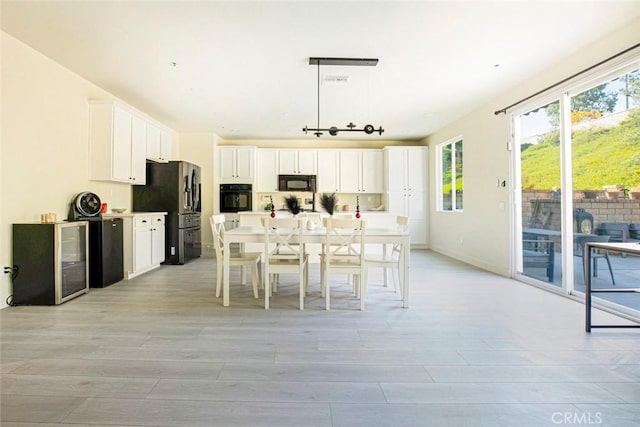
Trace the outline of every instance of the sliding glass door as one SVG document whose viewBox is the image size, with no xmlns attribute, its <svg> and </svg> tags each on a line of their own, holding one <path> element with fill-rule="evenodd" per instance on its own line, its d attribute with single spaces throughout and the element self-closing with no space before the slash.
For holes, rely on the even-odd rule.
<svg viewBox="0 0 640 427">
<path fill-rule="evenodd" d="M 625 64 L 560 89 L 554 98 L 550 92 L 545 100 L 513 113 L 514 156 L 516 192 L 514 270 L 515 276 L 525 281 L 569 294 L 584 296 L 584 242 L 597 240 L 627 242 L 640 241 L 636 228 L 640 228 L 640 72 L 638 65 L 640 57 Z M 640 280 L 640 257 L 624 256 L 615 252 L 594 252 L 593 288 L 612 288 L 636 287 Z M 598 294 L 600 304 L 616 311 L 639 314 L 640 298 L 634 294 Z"/>
<path fill-rule="evenodd" d="M 561 160 L 559 124 L 549 118 L 553 111 L 558 111 L 560 103 L 556 100 L 521 114 L 516 118 L 519 123 L 517 135 L 520 167 L 519 171 L 520 213 L 518 220 L 520 243 L 520 266 L 518 273 L 530 278 L 536 279 L 556 287 L 562 287 L 562 263 L 560 258 L 562 251 L 561 215 L 562 209 Z"/>
</svg>

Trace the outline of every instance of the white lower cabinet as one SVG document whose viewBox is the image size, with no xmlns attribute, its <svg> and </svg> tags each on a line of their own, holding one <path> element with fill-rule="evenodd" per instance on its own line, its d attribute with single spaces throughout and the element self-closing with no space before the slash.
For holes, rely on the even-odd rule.
<svg viewBox="0 0 640 427">
<path fill-rule="evenodd" d="M 165 217 L 166 213 L 160 212 L 152 212 L 150 213 L 139 213 L 112 215 L 123 218 L 123 245 L 124 267 L 124 275 L 126 279 L 130 279 L 160 266 L 161 262 L 165 261 Z"/>
</svg>

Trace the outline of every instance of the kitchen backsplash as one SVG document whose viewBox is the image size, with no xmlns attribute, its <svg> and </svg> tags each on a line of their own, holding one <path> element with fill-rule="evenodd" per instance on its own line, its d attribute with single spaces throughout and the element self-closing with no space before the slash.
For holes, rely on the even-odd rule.
<svg viewBox="0 0 640 427">
<path fill-rule="evenodd" d="M 276 210 L 286 209 L 285 205 L 284 198 L 292 194 L 298 197 L 301 205 L 305 210 L 311 210 L 313 193 L 302 192 L 298 193 L 294 192 L 275 192 L 271 193 L 257 193 L 257 202 L 254 210 L 268 210 L 270 202 L 269 196 L 273 198 L 273 202 Z M 338 200 L 337 206 L 339 211 L 343 211 L 344 204 L 348 206 L 347 210 L 355 212 L 358 197 L 359 195 L 360 210 L 364 212 L 373 208 L 378 208 L 383 202 L 383 194 L 363 194 L 341 193 L 336 193 Z M 319 203 L 320 193 L 316 193 L 316 211 L 324 211 Z"/>
</svg>

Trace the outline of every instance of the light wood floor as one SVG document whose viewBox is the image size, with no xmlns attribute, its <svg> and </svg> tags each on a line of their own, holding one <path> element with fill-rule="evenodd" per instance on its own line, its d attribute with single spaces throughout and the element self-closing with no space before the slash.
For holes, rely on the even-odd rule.
<svg viewBox="0 0 640 427">
<path fill-rule="evenodd" d="M 298 311 L 297 287 L 285 277 L 269 311 L 250 296 L 250 286 L 232 285 L 231 306 L 224 309 L 214 296 L 215 260 L 203 258 L 183 266 L 166 266 L 140 277 L 91 292 L 57 307 L 11 307 L 1 310 L 1 422 L 3 427 L 23 425 L 212 426 L 536 426 L 573 425 L 638 426 L 640 421 L 640 330 L 599 330 L 585 334 L 583 304 L 501 277 L 430 252 L 413 251 L 411 269 L 411 308 L 402 310 L 399 295 L 381 285 L 381 275 L 372 273 L 366 311 L 361 313 L 346 281 L 332 293 L 333 310 L 326 312 L 318 291 L 316 267 L 305 311 Z M 596 322 L 622 321 L 596 310 Z"/>
</svg>

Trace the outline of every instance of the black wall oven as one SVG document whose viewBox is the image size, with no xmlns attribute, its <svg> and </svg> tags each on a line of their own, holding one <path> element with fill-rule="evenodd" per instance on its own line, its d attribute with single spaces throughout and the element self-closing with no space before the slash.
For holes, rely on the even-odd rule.
<svg viewBox="0 0 640 427">
<path fill-rule="evenodd" d="M 230 213 L 233 212 L 248 211 L 252 210 L 252 184 L 220 184 L 220 212 L 224 213 L 226 212 Z"/>
</svg>

